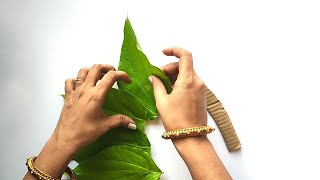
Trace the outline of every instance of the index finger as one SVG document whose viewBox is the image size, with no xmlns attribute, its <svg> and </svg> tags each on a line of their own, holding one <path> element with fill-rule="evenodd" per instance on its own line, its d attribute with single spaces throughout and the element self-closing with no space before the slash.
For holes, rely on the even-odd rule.
<svg viewBox="0 0 320 180">
<path fill-rule="evenodd" d="M 186 73 L 193 72 L 193 63 L 192 54 L 188 51 L 184 49 L 177 47 L 171 47 L 163 50 L 163 53 L 168 56 L 174 56 L 178 58 L 179 58 L 179 72 L 182 73 Z"/>
<path fill-rule="evenodd" d="M 109 89 L 112 88 L 113 84 L 117 81 L 124 81 L 126 83 L 131 83 L 132 81 L 128 75 L 128 74 L 122 71 L 117 71 L 111 70 L 107 72 L 108 73 L 104 75 L 100 82 L 96 87 L 100 90 L 101 96 L 105 96 Z"/>
</svg>

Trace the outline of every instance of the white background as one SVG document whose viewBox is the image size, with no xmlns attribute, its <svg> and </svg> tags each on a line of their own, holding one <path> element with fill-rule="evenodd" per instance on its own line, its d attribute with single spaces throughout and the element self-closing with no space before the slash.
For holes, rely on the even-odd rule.
<svg viewBox="0 0 320 180">
<path fill-rule="evenodd" d="M 199 75 L 221 100 L 230 116 L 242 144 L 242 151 L 229 154 L 218 130 L 209 136 L 222 160 L 234 179 L 319 179 L 319 138 L 320 132 L 318 127 L 320 119 L 319 111 L 320 93 L 319 79 L 320 41 L 320 6 L 318 1 L 305 0 L 231 1 L 170 1 L 164 0 L 156 2 L 146 1 L 90 1 L 0 0 L 0 74 L 1 80 L 0 107 L 1 123 L 0 130 L 1 146 L 0 150 L 1 160 L 0 179 L 21 179 L 26 171 L 25 161 L 28 156 L 37 155 L 52 132 L 59 116 L 63 103 L 59 94 L 64 92 L 64 80 L 76 76 L 79 69 L 98 63 L 118 64 L 123 36 L 122 32 L 125 19 L 128 14 L 144 52 L 154 65 L 161 66 L 176 59 L 163 56 L 161 49 L 170 46 L 180 46 L 192 52 L 194 56 L 194 66 Z M 147 130 L 152 146 L 152 154 L 159 167 L 165 172 L 161 179 L 191 179 L 187 169 L 169 141 L 165 141 L 160 138 L 163 129 L 160 120 L 149 124 Z M 215 125 L 210 117 L 209 124 Z"/>
</svg>

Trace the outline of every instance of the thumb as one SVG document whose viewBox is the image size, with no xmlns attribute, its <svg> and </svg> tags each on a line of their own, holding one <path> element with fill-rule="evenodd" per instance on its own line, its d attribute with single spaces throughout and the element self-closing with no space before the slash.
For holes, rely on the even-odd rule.
<svg viewBox="0 0 320 180">
<path fill-rule="evenodd" d="M 167 94 L 166 88 L 165 87 L 162 82 L 158 77 L 154 76 L 151 76 L 148 78 L 151 83 L 152 83 L 154 92 L 154 95 L 157 102 L 164 99 L 164 98 Z"/>
<path fill-rule="evenodd" d="M 115 115 L 107 118 L 109 119 L 105 121 L 107 124 L 108 128 L 112 129 L 120 126 L 128 128 L 133 130 L 137 129 L 135 122 L 130 118 L 127 116 L 120 114 L 119 115 Z"/>
</svg>

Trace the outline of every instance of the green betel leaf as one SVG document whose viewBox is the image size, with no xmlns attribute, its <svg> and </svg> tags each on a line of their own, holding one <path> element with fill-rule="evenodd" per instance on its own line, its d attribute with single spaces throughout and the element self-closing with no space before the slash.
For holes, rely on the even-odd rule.
<svg viewBox="0 0 320 180">
<path fill-rule="evenodd" d="M 153 161 L 149 154 L 145 152 L 138 148 L 131 147 L 123 145 L 118 146 L 113 146 L 105 149 L 97 154 L 91 158 L 79 164 L 74 170 L 79 180 L 84 179 L 115 180 L 115 179 L 138 180 L 158 180 L 163 172 L 159 169 Z"/>
<path fill-rule="evenodd" d="M 137 128 L 144 132 L 145 124 L 148 119 L 147 116 L 147 110 L 142 101 L 133 95 L 128 92 L 122 90 L 111 88 L 107 93 L 105 101 L 103 105 L 103 110 L 106 115 L 110 116 L 118 114 L 121 114 L 126 115 L 131 118 L 136 122 Z M 60 95 L 65 99 L 65 95 Z"/>
<path fill-rule="evenodd" d="M 105 102 L 103 105 L 103 110 L 105 114 L 110 116 L 118 114 L 121 114 L 126 115 L 133 119 L 136 123 L 138 129 L 144 131 L 146 120 L 147 122 L 147 110 L 142 101 L 130 93 L 122 90 L 111 88 L 108 92 L 106 96 Z"/>
<path fill-rule="evenodd" d="M 119 88 L 126 91 L 131 93 L 140 99 L 148 110 L 147 115 L 148 119 L 155 119 L 158 113 L 153 92 L 153 88 L 151 84 L 148 80 L 148 76 L 154 75 L 161 79 L 165 86 L 168 93 L 171 93 L 172 89 L 171 84 L 169 79 L 161 70 L 156 67 L 151 65 L 146 56 L 142 51 L 135 35 L 134 31 L 128 18 L 127 18 L 125 22 L 124 33 L 124 38 L 122 46 L 120 60 L 118 69 L 124 71 L 128 73 L 132 80 L 132 84 L 126 84 L 122 82 L 118 82 Z"/>
<path fill-rule="evenodd" d="M 116 145 L 125 145 L 135 147 L 140 149 L 145 152 L 150 153 L 150 143 L 145 133 L 144 133 L 138 129 L 137 130 L 133 130 L 125 128 L 120 127 L 111 130 L 97 139 L 96 141 L 83 148 L 78 152 L 74 158 L 78 163 L 80 163 L 86 160 L 95 155 L 95 154 L 108 147 Z"/>
<path fill-rule="evenodd" d="M 105 114 L 110 116 L 118 114 L 123 114 L 128 116 L 132 118 L 136 123 L 138 128 L 137 130 L 133 130 L 122 128 L 122 127 L 111 130 L 97 139 L 96 141 L 89 145 L 81 149 L 76 155 L 74 159 L 79 163 L 89 158 L 93 155 L 106 148 L 110 146 L 117 145 L 125 145 L 137 147 L 142 149 L 143 151 L 150 152 L 150 144 L 146 135 L 141 131 L 144 131 L 145 124 L 147 117 L 147 111 L 142 102 L 138 98 L 127 92 L 117 89 L 112 88 L 107 93 L 105 101 L 103 105 L 103 110 Z"/>
</svg>

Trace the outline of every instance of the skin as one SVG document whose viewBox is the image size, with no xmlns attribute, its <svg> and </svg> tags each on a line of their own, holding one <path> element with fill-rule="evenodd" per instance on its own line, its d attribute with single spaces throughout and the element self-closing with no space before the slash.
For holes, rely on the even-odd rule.
<svg viewBox="0 0 320 180">
<path fill-rule="evenodd" d="M 130 84 L 131 80 L 125 72 L 119 71 L 115 71 L 115 67 L 108 65 L 93 65 L 90 69 L 86 68 L 80 70 L 77 77 L 85 81 L 74 81 L 74 79 L 67 79 L 65 85 L 65 89 L 66 99 L 57 125 L 53 133 L 38 156 L 34 163 L 39 169 L 53 177 L 61 177 L 64 171 L 71 160 L 78 150 L 90 143 L 94 142 L 97 138 L 111 129 L 120 126 L 128 127 L 129 123 L 134 124 L 134 121 L 128 117 L 123 115 L 119 115 L 108 117 L 103 114 L 102 107 L 105 95 L 115 82 L 120 80 Z M 29 172 L 25 175 L 24 179 L 35 179 Z M 101 78 L 101 82 L 97 83 Z"/>
<path fill-rule="evenodd" d="M 168 95 L 162 82 L 157 77 L 152 76 L 153 89 L 158 109 L 166 131 L 207 125 L 207 116 L 205 90 L 205 83 L 198 77 L 193 68 L 193 59 L 191 53 L 181 48 L 173 47 L 175 48 L 168 48 L 163 50 L 163 53 L 168 56 L 174 56 L 180 59 L 178 62 L 172 63 L 165 66 L 162 69 L 171 80 L 174 85 L 172 93 Z M 173 143 L 176 149 L 186 164 L 194 180 L 232 179 L 225 167 L 216 153 L 211 143 L 206 136 L 198 136 L 172 140 Z"/>
<path fill-rule="evenodd" d="M 74 155 L 83 147 L 95 141 L 97 138 L 111 129 L 119 126 L 128 127 L 135 129 L 134 121 L 125 115 L 118 115 L 109 117 L 103 114 L 102 107 L 105 95 L 116 81 L 123 81 L 131 84 L 131 80 L 125 72 L 115 70 L 114 66 L 106 65 L 95 65 L 90 68 L 84 68 L 79 71 L 77 78 L 85 81 L 75 81 L 71 79 L 66 80 L 65 88 L 66 98 L 58 123 L 54 131 L 35 161 L 35 165 L 42 171 L 54 177 L 61 177 L 64 171 Z M 205 90 L 205 85 L 196 74 L 193 68 L 191 53 L 181 48 L 174 47 L 162 50 L 164 54 L 170 56 L 176 56 L 180 61 L 168 64 L 162 68 L 165 73 L 171 80 L 174 85 L 172 93 L 168 95 L 162 82 L 155 76 L 150 77 L 154 90 L 158 110 L 163 121 L 164 126 L 167 131 L 184 128 L 207 125 L 207 120 Z M 172 140 L 172 141 L 179 154 L 185 162 L 194 180 L 200 179 L 202 180 L 223 179 L 231 179 L 231 178 L 214 149 L 211 143 L 206 136 L 199 136 Z M 23 179 L 28 180 L 36 179 L 28 171 Z"/>
</svg>

